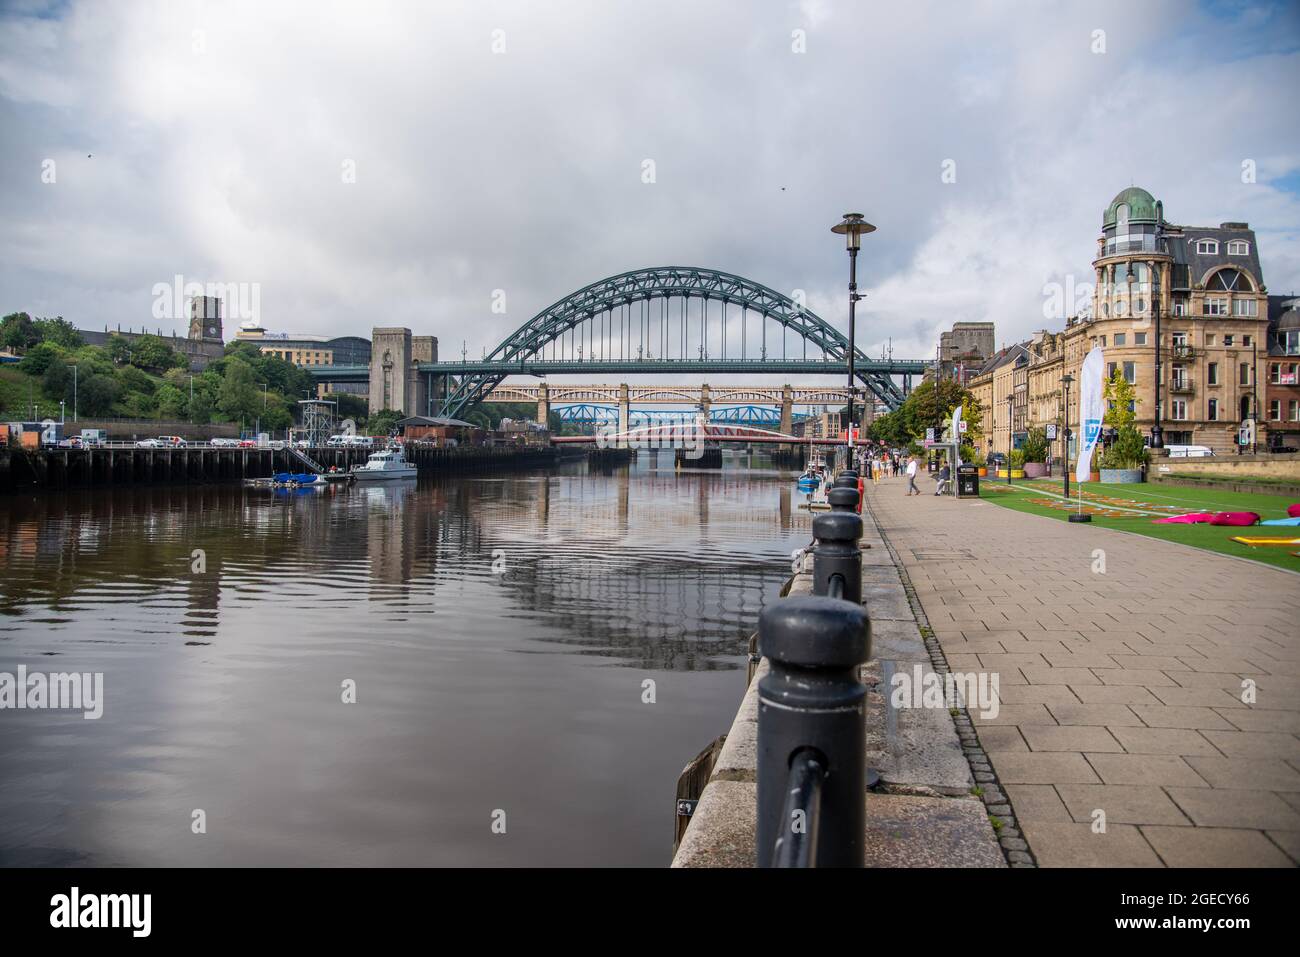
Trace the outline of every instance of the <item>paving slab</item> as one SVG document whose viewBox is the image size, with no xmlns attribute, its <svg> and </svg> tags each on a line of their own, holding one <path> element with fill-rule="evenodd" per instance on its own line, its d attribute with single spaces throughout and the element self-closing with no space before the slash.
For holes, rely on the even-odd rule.
<svg viewBox="0 0 1300 957">
<path fill-rule="evenodd" d="M 866 855 L 875 867 L 1006 867 L 1006 860 L 989 825 L 983 803 L 974 799 L 945 798 L 884 794 L 870 794 L 867 799 L 867 822 Z"/>
<path fill-rule="evenodd" d="M 1172 543 L 1020 513 L 985 502 L 901 495 L 901 483 L 888 479 L 866 491 L 866 511 L 896 555 L 953 668 L 998 670 L 1002 705 L 998 716 L 973 723 L 1034 855 L 1043 866 L 1284 866 L 1295 863 L 1300 835 L 1300 581 L 1294 573 Z M 1092 834 L 1090 803 L 1107 810 L 1108 833 Z M 1092 553 L 1099 547 L 1107 553 L 1107 574 L 1092 573 Z"/>
</svg>

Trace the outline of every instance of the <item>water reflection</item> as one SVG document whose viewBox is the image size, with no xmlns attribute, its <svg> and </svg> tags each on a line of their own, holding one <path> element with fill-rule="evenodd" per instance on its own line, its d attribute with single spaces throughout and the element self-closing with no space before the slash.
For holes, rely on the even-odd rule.
<svg viewBox="0 0 1300 957">
<path fill-rule="evenodd" d="M 674 782 L 682 764 L 729 723 L 743 689 L 742 655 L 759 610 L 780 589 L 791 549 L 807 542 L 807 515 L 794 509 L 786 476 L 730 463 L 722 472 L 677 472 L 667 456 L 601 475 L 579 465 L 558 472 L 480 476 L 286 493 L 232 487 L 119 489 L 0 500 L 0 671 L 33 668 L 105 672 L 106 708 L 99 722 L 51 711 L 0 711 L 0 863 L 194 864 L 665 864 Z M 500 807 L 511 814 L 507 835 L 492 835 L 489 814 Z M 189 833 L 192 809 L 206 810 L 210 831 L 201 837 Z M 344 680 L 356 682 L 357 704 L 341 703 Z M 645 678 L 656 681 L 656 703 L 642 701 Z"/>
</svg>

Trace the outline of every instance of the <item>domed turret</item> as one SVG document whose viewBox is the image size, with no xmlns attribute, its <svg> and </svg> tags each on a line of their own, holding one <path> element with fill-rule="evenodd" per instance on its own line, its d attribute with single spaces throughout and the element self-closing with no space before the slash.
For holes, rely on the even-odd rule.
<svg viewBox="0 0 1300 957">
<path fill-rule="evenodd" d="M 1123 190 L 1114 198 L 1105 211 L 1103 218 L 1103 230 L 1115 227 L 1120 217 L 1120 206 L 1126 206 L 1127 217 L 1123 217 L 1130 223 L 1158 224 L 1162 217 L 1162 204 L 1148 192 L 1140 187 L 1133 186 Z"/>
</svg>

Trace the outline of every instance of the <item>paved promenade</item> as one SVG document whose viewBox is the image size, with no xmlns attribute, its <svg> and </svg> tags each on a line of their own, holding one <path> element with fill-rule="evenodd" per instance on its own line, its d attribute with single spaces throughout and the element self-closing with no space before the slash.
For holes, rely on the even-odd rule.
<svg viewBox="0 0 1300 957">
<path fill-rule="evenodd" d="M 920 477 L 921 496 L 904 497 L 904 478 L 867 486 L 867 505 L 893 547 L 953 671 L 999 673 L 1002 705 L 996 718 L 973 723 L 1039 866 L 1295 866 L 1300 860 L 1300 575 L 1153 539 L 1020 513 L 990 503 L 934 497 L 932 480 Z M 1253 681 L 1255 701 L 1242 702 Z"/>
</svg>

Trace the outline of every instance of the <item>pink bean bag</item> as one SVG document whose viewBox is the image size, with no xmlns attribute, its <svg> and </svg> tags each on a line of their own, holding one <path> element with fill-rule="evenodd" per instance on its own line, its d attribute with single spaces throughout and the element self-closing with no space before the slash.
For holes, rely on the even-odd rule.
<svg viewBox="0 0 1300 957">
<path fill-rule="evenodd" d="M 1300 503 L 1291 504 L 1287 509 L 1287 513 L 1288 517 L 1300 517 Z"/>
<path fill-rule="evenodd" d="M 1156 519 L 1153 523 L 1160 524 L 1185 524 L 1208 523 L 1214 518 L 1214 513 L 1201 512 L 1199 513 L 1192 513 Z"/>
<path fill-rule="evenodd" d="M 1210 521 L 1210 525 L 1223 526 L 1252 526 L 1259 522 L 1261 516 L 1252 512 L 1221 512 L 1214 515 Z"/>
</svg>

